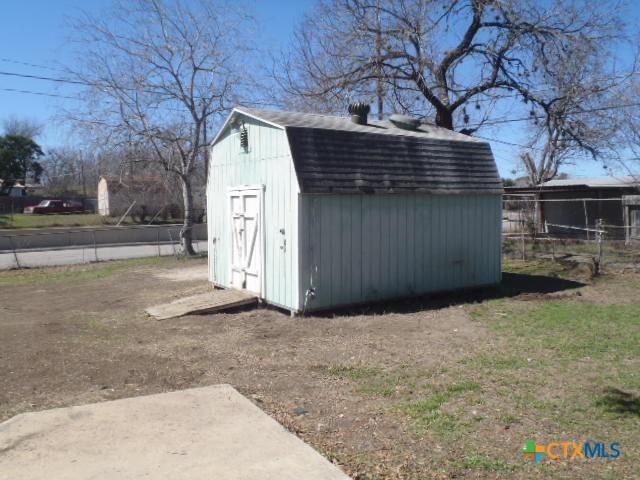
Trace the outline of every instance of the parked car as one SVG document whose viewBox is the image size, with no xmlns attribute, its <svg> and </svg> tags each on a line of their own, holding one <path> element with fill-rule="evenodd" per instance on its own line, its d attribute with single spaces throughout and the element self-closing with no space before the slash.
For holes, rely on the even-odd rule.
<svg viewBox="0 0 640 480">
<path fill-rule="evenodd" d="M 23 212 L 26 214 L 46 214 L 69 213 L 84 213 L 85 209 L 81 203 L 72 201 L 66 201 L 54 199 L 50 199 L 46 200 L 42 200 L 38 205 L 25 207 Z"/>
</svg>

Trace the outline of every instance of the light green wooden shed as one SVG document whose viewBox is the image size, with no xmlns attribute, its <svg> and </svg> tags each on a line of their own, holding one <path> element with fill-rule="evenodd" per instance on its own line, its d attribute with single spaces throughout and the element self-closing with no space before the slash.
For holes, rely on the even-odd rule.
<svg viewBox="0 0 640 480">
<path fill-rule="evenodd" d="M 219 287 L 247 289 L 269 303 L 297 313 L 420 295 L 433 292 L 497 284 L 501 279 L 501 202 L 502 186 L 490 148 L 486 142 L 430 125 L 403 121 L 369 121 L 361 116 L 354 119 L 311 114 L 235 108 L 212 143 L 207 193 L 209 253 L 209 280 Z"/>
</svg>

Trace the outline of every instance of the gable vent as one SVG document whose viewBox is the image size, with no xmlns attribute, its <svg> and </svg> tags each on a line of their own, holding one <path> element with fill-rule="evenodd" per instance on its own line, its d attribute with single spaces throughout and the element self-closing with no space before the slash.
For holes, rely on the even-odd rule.
<svg viewBox="0 0 640 480">
<path fill-rule="evenodd" d="M 247 150 L 249 145 L 248 142 L 248 131 L 244 124 L 243 124 L 240 130 L 240 145 L 242 149 Z"/>
</svg>

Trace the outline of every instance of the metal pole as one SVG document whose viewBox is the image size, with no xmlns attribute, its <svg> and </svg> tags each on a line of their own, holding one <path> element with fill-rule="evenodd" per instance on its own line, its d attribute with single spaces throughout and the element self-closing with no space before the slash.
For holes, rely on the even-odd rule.
<svg viewBox="0 0 640 480">
<path fill-rule="evenodd" d="M 160 230 L 158 229 L 156 230 L 157 234 L 157 245 L 158 257 L 162 256 L 161 255 L 160 242 Z"/>
<path fill-rule="evenodd" d="M 135 199 L 123 215 L 119 220 L 116 225 L 116 226 L 120 226 L 121 223 L 124 219 L 128 215 L 130 211 L 136 203 L 136 201 Z"/>
<path fill-rule="evenodd" d="M 161 208 L 152 218 L 148 223 L 147 225 L 151 225 L 153 222 L 164 209 L 165 209 L 166 205 L 162 207 Z"/>
</svg>

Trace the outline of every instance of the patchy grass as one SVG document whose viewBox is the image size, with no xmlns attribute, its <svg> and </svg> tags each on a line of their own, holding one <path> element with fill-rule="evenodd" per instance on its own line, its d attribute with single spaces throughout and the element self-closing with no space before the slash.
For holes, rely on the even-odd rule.
<svg viewBox="0 0 640 480">
<path fill-rule="evenodd" d="M 481 454 L 475 454 L 466 457 L 461 460 L 453 462 L 453 465 L 458 468 L 468 470 L 481 470 L 499 472 L 506 472 L 515 470 L 515 466 L 498 459 L 493 458 L 489 456 Z"/>
<path fill-rule="evenodd" d="M 503 263 L 503 271 L 510 273 L 514 273 L 526 275 L 532 275 L 554 277 L 568 279 L 576 279 L 576 266 L 568 265 L 548 259 L 535 259 L 525 260 L 504 258 Z"/>
<path fill-rule="evenodd" d="M 76 285 L 91 281 L 107 278 L 131 268 L 145 266 L 172 266 L 179 262 L 191 261 L 189 257 L 176 257 L 164 256 L 162 257 L 149 257 L 134 259 L 110 261 L 71 266 L 18 269 L 0 272 L 0 286 L 41 285 L 54 286 L 58 284 L 69 284 Z M 192 257 L 196 259 L 201 257 Z"/>
<path fill-rule="evenodd" d="M 450 458 L 442 459 L 443 469 L 455 476 L 462 470 L 472 472 L 488 472 L 499 477 L 529 477 L 525 470 L 531 467 L 518 456 L 518 446 L 504 444 L 504 430 L 519 442 L 532 437 L 543 443 L 559 439 L 601 439 L 605 441 L 619 441 L 626 445 L 625 460 L 604 468 L 595 462 L 577 465 L 550 462 L 536 469 L 542 478 L 587 477 L 609 477 L 621 476 L 640 460 L 640 453 L 633 439 L 640 413 L 640 302 L 629 301 L 634 289 L 620 287 L 637 284 L 637 276 L 620 278 L 614 274 L 591 281 L 586 293 L 556 298 L 543 295 L 492 299 L 464 307 L 471 317 L 492 332 L 494 342 L 491 347 L 474 350 L 457 362 L 449 362 L 435 375 L 418 374 L 410 365 L 397 369 L 362 367 L 339 367 L 332 373 L 357 383 L 354 391 L 364 397 L 373 396 L 386 399 L 390 412 L 406 416 L 413 433 L 428 442 L 435 442 L 457 452 Z M 525 261 L 506 261 L 505 270 L 523 275 L 558 277 L 574 280 L 585 273 L 547 260 Z"/>
<path fill-rule="evenodd" d="M 0 273 L 0 285 L 16 284 L 7 275 L 25 283 L 78 282 L 84 288 L 70 288 L 63 302 L 51 302 L 62 289 L 43 289 L 28 305 L 16 304 L 0 314 L 9 321 L 0 335 L 3 356 L 0 373 L 10 387 L 0 390 L 0 416 L 41 408 L 219 383 L 231 383 L 263 408 L 358 479 L 489 478 L 636 478 L 640 455 L 637 438 L 640 415 L 640 274 L 603 275 L 584 285 L 557 279 L 575 280 L 583 273 L 546 261 L 505 261 L 505 270 L 521 275 L 505 275 L 508 283 L 485 297 L 474 295 L 473 301 L 439 302 L 382 314 L 336 315 L 330 318 L 291 318 L 272 308 L 201 317 L 187 317 L 171 322 L 151 322 L 133 312 L 176 292 L 176 283 L 152 278 L 144 269 L 125 270 L 134 265 L 182 266 L 181 260 L 155 258 L 66 268 Z M 585 440 L 621 443 L 622 456 L 616 460 L 572 461 L 545 459 L 537 466 L 519 454 L 526 439 L 542 443 Z M 29 287 L 0 290 L 9 300 L 30 294 Z M 308 409 L 308 415 L 291 414 L 299 404 Z"/>
<path fill-rule="evenodd" d="M 368 380 L 381 374 L 382 370 L 374 367 L 353 366 L 341 365 L 336 365 L 328 368 L 328 374 L 342 378 L 348 378 L 354 381 Z"/>
<path fill-rule="evenodd" d="M 395 394 L 403 394 L 416 388 L 418 384 L 431 377 L 434 373 L 421 369 L 413 369 L 406 365 L 402 365 L 399 369 L 391 371 L 387 371 L 378 367 L 335 365 L 328 368 L 327 371 L 330 375 L 351 380 L 357 384 L 355 391 L 361 395 L 390 397 Z"/>
<path fill-rule="evenodd" d="M 426 429 L 433 428 L 441 433 L 451 433 L 456 430 L 459 422 L 455 416 L 441 410 L 443 406 L 455 398 L 467 392 L 479 390 L 481 386 L 477 383 L 472 381 L 463 381 L 463 382 L 451 384 L 434 392 L 427 396 L 416 401 L 413 401 L 402 406 L 401 410 L 412 418 L 415 422 L 415 426 L 418 431 L 422 431 Z"/>
</svg>

